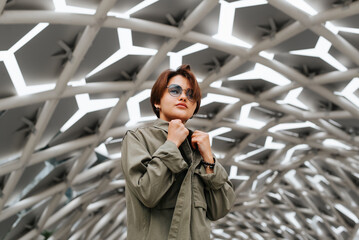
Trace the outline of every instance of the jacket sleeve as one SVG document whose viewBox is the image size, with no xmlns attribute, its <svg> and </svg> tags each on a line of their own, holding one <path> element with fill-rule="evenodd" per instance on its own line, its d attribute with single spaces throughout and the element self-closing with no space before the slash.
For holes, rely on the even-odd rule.
<svg viewBox="0 0 359 240">
<path fill-rule="evenodd" d="M 200 175 L 201 178 L 205 184 L 205 194 L 207 205 L 207 216 L 210 220 L 214 221 L 219 219 L 225 216 L 230 210 L 233 205 L 235 199 L 235 195 L 232 184 L 228 179 L 228 175 L 226 171 L 221 164 L 217 162 L 214 169 L 214 173 L 210 174 L 206 174 L 205 170 L 201 166 Z"/>
<path fill-rule="evenodd" d="M 151 208 L 155 207 L 163 196 L 174 182 L 175 178 L 175 174 L 189 167 L 183 159 L 176 145 L 170 141 L 166 141 L 151 156 L 144 144 L 134 131 L 128 131 L 124 139 L 122 147 L 122 156 L 121 163 L 126 182 L 126 185 L 141 202 L 147 207 Z"/>
</svg>

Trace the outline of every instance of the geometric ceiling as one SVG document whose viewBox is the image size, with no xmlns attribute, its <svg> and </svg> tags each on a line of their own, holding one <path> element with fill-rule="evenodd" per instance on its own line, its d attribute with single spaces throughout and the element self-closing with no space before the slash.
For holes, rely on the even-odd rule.
<svg viewBox="0 0 359 240">
<path fill-rule="evenodd" d="M 213 151 L 228 173 L 235 188 L 236 200 L 231 212 L 225 217 L 212 224 L 212 239 L 294 239 L 303 240 L 322 239 L 351 240 L 359 237 L 359 0 L 242 0 L 238 1 L 194 0 L 101 0 L 0 0 L 0 239 L 126 239 L 126 210 L 124 194 L 125 181 L 120 167 L 122 138 L 127 130 L 152 123 L 155 118 L 149 102 L 150 90 L 158 75 L 167 68 L 176 68 L 183 63 L 190 64 L 200 83 L 203 98 L 199 113 L 187 122 L 187 127 L 209 132 Z"/>
</svg>

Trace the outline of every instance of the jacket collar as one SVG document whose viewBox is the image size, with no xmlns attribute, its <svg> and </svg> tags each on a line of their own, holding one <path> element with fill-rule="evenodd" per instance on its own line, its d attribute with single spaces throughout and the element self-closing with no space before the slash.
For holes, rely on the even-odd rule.
<svg viewBox="0 0 359 240">
<path fill-rule="evenodd" d="M 161 129 L 167 132 L 168 134 L 168 130 L 169 122 L 159 118 L 158 119 L 154 121 L 153 126 L 157 128 Z M 188 128 L 188 129 L 192 135 L 193 130 Z"/>
<path fill-rule="evenodd" d="M 169 122 L 166 121 L 159 118 L 156 120 L 155 121 L 153 125 L 155 127 L 163 130 L 167 132 L 168 132 L 168 130 Z"/>
<path fill-rule="evenodd" d="M 193 164 L 192 163 L 193 157 L 193 152 L 198 150 L 193 149 L 190 143 L 191 143 L 191 135 L 193 134 L 193 130 L 189 129 L 189 134 L 186 140 L 182 143 L 179 149 L 181 152 L 182 156 L 186 156 L 183 158 L 187 159 L 188 162 L 189 160 L 189 165 Z M 169 122 L 158 118 L 158 119 L 154 121 L 153 126 L 156 128 L 164 130 L 167 134 L 168 132 L 168 130 Z M 197 164 L 195 165 L 198 165 L 198 161 Z"/>
</svg>

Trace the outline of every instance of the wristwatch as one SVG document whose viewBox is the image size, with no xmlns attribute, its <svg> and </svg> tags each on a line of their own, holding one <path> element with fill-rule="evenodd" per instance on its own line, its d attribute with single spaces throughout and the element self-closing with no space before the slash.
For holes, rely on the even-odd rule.
<svg viewBox="0 0 359 240">
<path fill-rule="evenodd" d="M 205 167 L 205 169 L 209 168 L 209 169 L 213 170 L 215 166 L 215 160 L 213 157 L 214 163 L 205 162 L 202 158 L 201 163 L 204 167 Z"/>
</svg>

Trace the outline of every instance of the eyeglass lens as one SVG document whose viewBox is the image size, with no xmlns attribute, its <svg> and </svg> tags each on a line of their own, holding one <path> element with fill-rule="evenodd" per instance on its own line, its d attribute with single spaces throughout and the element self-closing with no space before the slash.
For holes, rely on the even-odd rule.
<svg viewBox="0 0 359 240">
<path fill-rule="evenodd" d="M 182 87 L 176 84 L 172 84 L 167 87 L 169 92 L 171 96 L 176 97 L 180 96 L 181 95 L 183 90 Z M 187 100 L 193 100 L 193 90 L 189 88 L 190 89 L 185 90 L 187 98 L 189 99 Z"/>
</svg>

